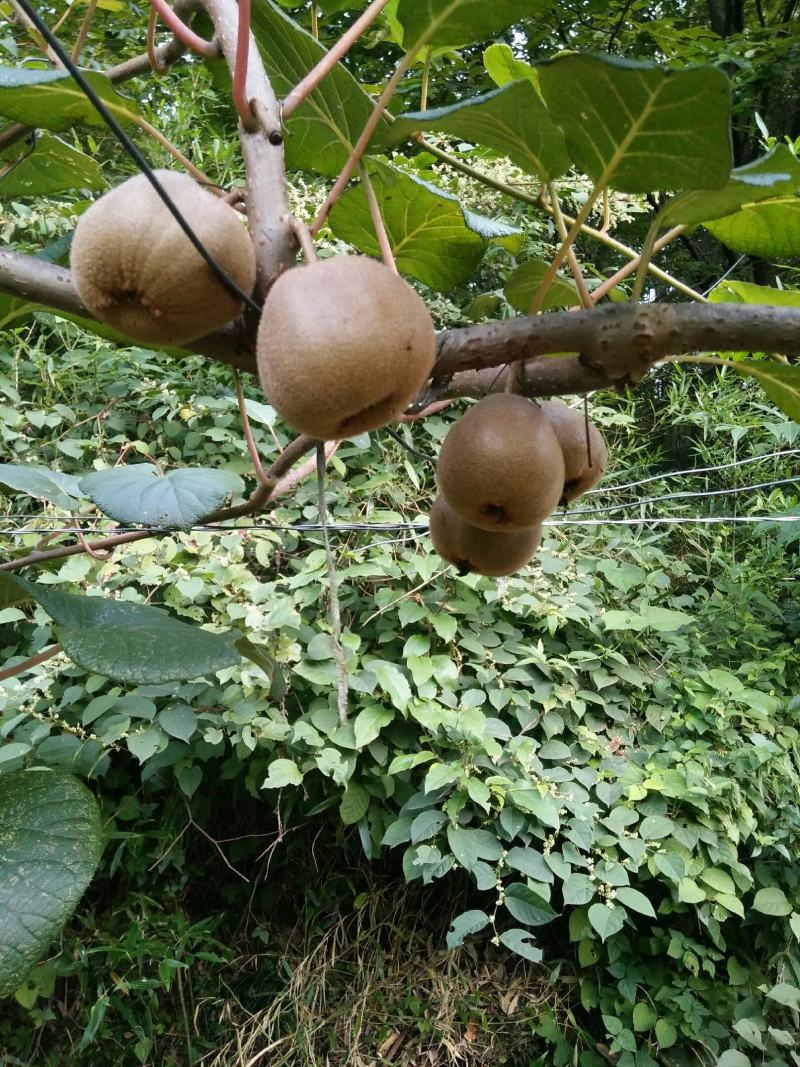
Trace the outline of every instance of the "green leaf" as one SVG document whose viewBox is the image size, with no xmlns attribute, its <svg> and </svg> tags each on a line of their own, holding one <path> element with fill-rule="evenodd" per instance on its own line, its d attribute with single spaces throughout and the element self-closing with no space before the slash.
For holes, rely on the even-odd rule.
<svg viewBox="0 0 800 1067">
<path fill-rule="evenodd" d="M 595 903 L 588 908 L 588 918 L 591 925 L 604 941 L 620 931 L 624 925 L 625 917 L 625 909 L 618 906 L 611 908 L 605 904 Z"/>
<path fill-rule="evenodd" d="M 772 916 L 787 916 L 791 914 L 792 908 L 783 891 L 775 886 L 758 890 L 751 905 L 753 910 Z"/>
<path fill-rule="evenodd" d="M 126 740 L 129 751 L 143 764 L 166 746 L 166 738 L 163 732 L 154 727 L 147 727 L 137 732 L 129 734 Z"/>
<path fill-rule="evenodd" d="M 450 848 L 457 862 L 467 870 L 471 870 L 476 864 L 479 859 L 493 861 L 498 860 L 502 853 L 502 845 L 494 835 L 486 831 L 471 828 L 465 829 L 449 826 L 447 832 L 447 837 Z"/>
<path fill-rule="evenodd" d="M 765 257 L 774 260 L 800 256 L 800 201 L 792 196 L 745 205 L 741 210 L 727 216 L 705 224 L 707 229 L 730 249 L 736 252 Z"/>
<path fill-rule="evenodd" d="M 678 1034 L 674 1025 L 665 1019 L 659 1019 L 655 1025 L 655 1035 L 660 1049 L 666 1049 L 671 1047 L 675 1044 Z"/>
<path fill-rule="evenodd" d="M 713 868 L 707 868 L 698 874 L 698 879 L 711 887 L 717 892 L 730 895 L 735 896 L 737 892 L 736 886 L 732 878 L 723 869 L 711 867 Z"/>
<path fill-rule="evenodd" d="M 520 956 L 532 962 L 541 962 L 543 955 L 542 950 L 530 943 L 533 936 L 530 931 L 518 928 L 512 928 L 500 933 L 500 942 L 506 947 Z"/>
<path fill-rule="evenodd" d="M 657 1014 L 651 1005 L 646 1002 L 638 1002 L 634 1007 L 632 1015 L 632 1022 L 634 1031 L 639 1032 L 649 1031 L 655 1025 L 657 1018 Z"/>
<path fill-rule="evenodd" d="M 541 794 L 537 789 L 510 788 L 507 795 L 510 802 L 519 809 L 534 815 L 545 825 L 557 829 L 561 826 L 556 805 L 550 796 Z"/>
<path fill-rule="evenodd" d="M 424 45 L 433 46 L 462 46 L 481 41 L 515 23 L 522 15 L 518 0 L 492 0 L 491 4 L 484 0 L 399 0 L 396 17 L 403 31 L 402 43 L 405 50 L 418 49 Z M 534 15 L 533 10 L 526 10 L 525 15 Z"/>
<path fill-rule="evenodd" d="M 373 742 L 379 735 L 382 728 L 394 720 L 394 711 L 378 705 L 372 705 L 360 710 L 353 723 L 356 749 L 360 750 Z"/>
<path fill-rule="evenodd" d="M 163 730 L 171 736 L 188 743 L 197 730 L 197 715 L 191 707 L 185 704 L 175 704 L 167 707 L 158 714 L 158 721 Z"/>
<path fill-rule="evenodd" d="M 370 796 L 366 789 L 361 784 L 351 781 L 347 786 L 343 794 L 339 809 L 340 817 L 344 826 L 357 824 L 365 815 L 370 806 Z"/>
<path fill-rule="evenodd" d="M 448 949 L 453 949 L 462 945 L 466 937 L 479 931 L 489 924 L 490 920 L 488 915 L 484 912 L 479 910 L 470 910 L 459 915 L 452 921 L 450 929 L 447 934 L 446 941 Z"/>
<path fill-rule="evenodd" d="M 706 899 L 706 895 L 704 891 L 695 881 L 687 877 L 680 880 L 678 888 L 678 897 L 679 901 L 692 904 L 699 903 Z"/>
<path fill-rule="evenodd" d="M 27 597 L 34 598 L 55 621 L 54 633 L 68 657 L 83 668 L 132 685 L 159 683 L 196 678 L 238 663 L 241 657 L 236 647 L 238 632 L 213 633 L 177 620 L 163 610 L 135 603 L 63 593 L 43 585 L 0 574 L 0 598 L 8 594 L 9 587 L 15 587 Z"/>
<path fill-rule="evenodd" d="M 471 97 L 445 107 L 401 114 L 393 125 L 389 134 L 390 142 L 396 144 L 420 130 L 432 130 L 469 142 L 487 147 L 510 158 L 520 169 L 539 176 L 542 180 L 551 180 L 563 174 L 570 164 L 563 133 L 554 123 L 537 91 L 528 79 L 516 81 L 480 96 Z"/>
<path fill-rule="evenodd" d="M 581 905 L 589 903 L 595 895 L 595 888 L 590 878 L 586 874 L 574 873 L 567 878 L 562 886 L 564 905 Z"/>
<path fill-rule="evenodd" d="M 553 883 L 553 873 L 547 865 L 542 854 L 531 848 L 514 847 L 510 849 L 505 857 L 505 863 L 510 867 L 537 881 L 548 883 Z M 503 809 L 512 812 L 515 809 Z"/>
<path fill-rule="evenodd" d="M 640 837 L 644 840 L 659 840 L 669 836 L 673 828 L 673 824 L 671 820 L 663 816 L 653 815 L 643 819 L 638 829 Z"/>
<path fill-rule="evenodd" d="M 338 63 L 287 121 L 288 135 L 285 141 L 286 162 L 289 168 L 303 169 L 334 178 L 343 168 L 375 105 L 342 63 Z M 264 0 L 252 7 L 251 27 L 273 86 L 279 97 L 283 97 L 315 66 L 325 53 L 324 47 L 269 0 Z"/>
<path fill-rule="evenodd" d="M 68 74 L 56 70 L 0 66 L 0 115 L 10 120 L 53 131 L 64 131 L 75 125 L 103 126 L 104 121 L 77 84 Z M 139 112 L 133 101 L 117 93 L 108 78 L 98 72 L 83 70 L 82 74 L 121 124 L 129 124 Z"/>
<path fill-rule="evenodd" d="M 653 65 L 608 57 L 568 54 L 538 67 L 541 92 L 556 123 L 563 128 L 574 162 L 599 185 L 629 192 L 719 188 L 726 183 L 731 169 L 730 120 L 730 89 L 727 77 L 712 66 L 666 70 Z"/>
<path fill-rule="evenodd" d="M 445 292 L 469 279 L 478 267 L 486 249 L 484 235 L 475 231 L 473 215 L 468 219 L 456 198 L 415 176 L 384 163 L 371 159 L 366 162 L 398 269 L 434 289 Z M 330 216 L 330 226 L 336 236 L 369 255 L 380 256 L 380 250 L 361 183 L 347 190 L 334 207 Z"/>
<path fill-rule="evenodd" d="M 291 785 L 301 785 L 304 776 L 294 762 L 288 759 L 277 759 L 270 762 L 267 777 L 262 783 L 261 788 L 276 789 Z"/>
<path fill-rule="evenodd" d="M 495 84 L 501 87 L 513 81 L 525 78 L 531 81 L 534 86 L 538 86 L 538 76 L 529 63 L 516 58 L 510 46 L 504 43 L 496 43 L 491 45 L 484 51 L 483 58 L 485 68 Z"/>
<path fill-rule="evenodd" d="M 412 843 L 416 843 L 428 840 L 436 835 L 448 820 L 444 812 L 434 809 L 429 809 L 419 813 L 412 822 L 410 830 L 410 839 Z"/>
<path fill-rule="evenodd" d="M 102 852 L 102 829 L 99 811 L 91 793 L 74 777 L 55 771 L 38 768 L 0 774 L 0 997 L 11 994 L 47 949 L 71 914 L 94 874 Z"/>
<path fill-rule="evenodd" d="M 751 1067 L 751 1061 L 748 1056 L 735 1049 L 730 1049 L 722 1053 L 717 1062 L 716 1067 Z"/>
<path fill-rule="evenodd" d="M 78 478 L 73 476 L 38 465 L 0 464 L 0 485 L 10 490 L 23 493 L 35 499 L 43 500 L 68 510 L 76 510 L 85 496 L 80 490 Z"/>
<path fill-rule="evenodd" d="M 542 260 L 529 260 L 513 271 L 506 281 L 504 291 L 507 301 L 518 311 L 526 314 L 530 307 L 532 299 L 549 267 L 549 263 Z M 581 301 L 574 282 L 562 275 L 557 274 L 546 294 L 542 310 L 575 306 L 579 306 Z"/>
<path fill-rule="evenodd" d="M 788 365 L 767 360 L 759 361 L 745 361 L 737 361 L 729 365 L 740 375 L 756 378 L 768 396 L 776 406 L 794 421 L 800 421 L 800 365 Z"/>
<path fill-rule="evenodd" d="M 407 842 L 411 840 L 411 827 L 414 821 L 409 817 L 403 817 L 396 820 L 389 825 L 386 830 L 380 844 L 390 847 Z"/>
<path fill-rule="evenodd" d="M 766 996 L 771 999 L 784 1006 L 789 1007 L 795 1010 L 800 1010 L 800 989 L 788 983 L 778 983 L 767 992 Z"/>
<path fill-rule="evenodd" d="M 32 150 L 25 140 L 0 153 L 0 159 L 12 164 L 7 171 L 0 167 L 0 197 L 50 195 L 73 189 L 83 189 L 93 191 L 105 189 L 106 182 L 96 160 L 51 134 L 39 132 Z"/>
<path fill-rule="evenodd" d="M 386 661 L 374 660 L 365 665 L 376 677 L 379 685 L 389 697 L 396 708 L 402 711 L 406 708 L 411 699 L 411 690 L 408 681 L 400 668 L 394 664 Z"/>
<path fill-rule="evenodd" d="M 93 472 L 80 480 L 80 489 L 106 515 L 122 523 L 139 524 L 160 528 L 188 529 L 212 515 L 230 495 L 243 492 L 243 483 L 237 475 L 221 470 L 198 468 L 180 468 L 163 475 L 150 463 L 140 463 Z"/>
<path fill-rule="evenodd" d="M 766 1051 L 760 1026 L 755 1023 L 751 1018 L 743 1018 L 733 1023 L 733 1029 L 747 1042 L 762 1051 Z"/>
<path fill-rule="evenodd" d="M 761 157 L 731 171 L 728 181 L 722 188 L 715 190 L 689 190 L 673 198 L 659 212 L 657 219 L 659 226 L 665 228 L 680 224 L 693 226 L 727 216 L 741 209 L 744 205 L 781 195 L 794 193 L 800 186 L 800 165 L 788 146 L 780 144 Z"/>
<path fill-rule="evenodd" d="M 764 286 L 753 283 L 731 280 L 726 280 L 716 285 L 709 293 L 709 301 L 716 303 L 730 303 L 790 307 L 800 307 L 800 292 L 794 290 L 778 289 L 771 286 Z"/>
<path fill-rule="evenodd" d="M 623 886 L 616 889 L 616 901 L 624 905 L 629 909 L 649 917 L 655 918 L 656 914 L 654 908 L 648 898 L 640 891 L 628 886 Z"/>
<path fill-rule="evenodd" d="M 546 900 L 523 883 L 512 883 L 505 887 L 505 906 L 512 916 L 519 921 L 529 926 L 538 926 L 547 924 L 557 915 L 551 906 Z"/>
</svg>

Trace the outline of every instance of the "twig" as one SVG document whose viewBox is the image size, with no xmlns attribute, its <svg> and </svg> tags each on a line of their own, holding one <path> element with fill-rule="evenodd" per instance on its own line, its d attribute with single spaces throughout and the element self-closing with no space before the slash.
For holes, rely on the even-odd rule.
<svg viewBox="0 0 800 1067">
<path fill-rule="evenodd" d="M 337 705 L 340 724 L 345 725 L 348 720 L 348 681 L 346 657 L 341 642 L 341 618 L 337 584 L 336 566 L 330 544 L 325 493 L 326 452 L 323 442 L 319 442 L 316 451 L 319 520 L 321 525 L 326 558 L 329 588 L 329 619 L 331 627 L 333 647 L 337 673 Z"/>
<path fill-rule="evenodd" d="M 186 797 L 182 796 L 187 812 L 187 816 L 192 826 L 213 845 L 229 870 L 237 876 L 249 884 L 250 880 L 230 863 L 227 857 L 218 842 L 202 827 L 193 818 L 190 806 Z"/>
<path fill-rule="evenodd" d="M 365 167 L 360 162 L 359 167 L 360 179 L 367 203 L 383 261 L 386 266 L 397 274 L 397 268 L 392 247 L 383 217 L 381 213 L 372 182 Z"/>
<path fill-rule="evenodd" d="M 110 552 L 101 552 L 94 548 L 89 544 L 84 535 L 77 517 L 73 516 L 70 524 L 75 528 L 78 541 L 84 552 L 88 554 L 97 561 L 105 561 L 109 559 L 112 553 Z"/>
<path fill-rule="evenodd" d="M 318 258 L 314 241 L 309 228 L 307 224 L 298 219 L 292 218 L 292 228 L 298 241 L 305 260 L 309 264 L 315 262 Z"/>
<path fill-rule="evenodd" d="M 153 72 L 156 76 L 160 76 L 166 73 L 169 69 L 168 65 L 162 65 L 158 57 L 155 40 L 155 34 L 158 15 L 156 8 L 151 5 L 148 21 L 146 42 L 147 48 L 147 55 Z"/>
<path fill-rule="evenodd" d="M 169 6 L 166 0 L 150 0 L 151 4 L 157 11 L 160 18 L 176 37 L 190 50 L 206 58 L 218 58 L 219 50 L 215 42 L 208 41 L 193 31 Z"/>
<path fill-rule="evenodd" d="M 288 119 L 300 104 L 309 96 L 363 34 L 387 5 L 388 0 L 374 0 L 367 9 L 326 53 L 316 66 L 291 90 L 283 100 L 282 113 L 284 119 Z"/>
<path fill-rule="evenodd" d="M 12 667 L 0 671 L 0 682 L 26 671 L 54 657 L 62 651 L 61 645 L 57 643 L 46 650 Z"/>
<path fill-rule="evenodd" d="M 595 304 L 606 295 L 622 281 L 637 270 L 641 261 L 641 255 L 638 255 L 622 268 L 606 280 L 592 292 L 592 300 Z M 659 251 L 683 232 L 684 226 L 676 226 L 656 241 L 653 249 L 654 253 Z M 680 283 L 681 290 L 698 302 L 709 302 L 704 295 Z M 648 262 L 648 270 L 657 273 L 652 264 Z"/>
<path fill-rule="evenodd" d="M 98 0 L 90 0 L 76 40 L 71 56 L 73 62 L 78 63 L 96 11 Z"/>
<path fill-rule="evenodd" d="M 422 112 L 426 111 L 428 107 L 429 83 L 431 62 L 432 60 L 432 48 L 428 47 L 425 51 L 425 55 L 422 76 L 420 94 L 420 105 L 419 110 Z"/>
<path fill-rule="evenodd" d="M 439 578 L 446 574 L 449 569 L 449 566 L 433 574 L 428 578 L 413 588 L 374 612 L 367 618 L 363 624 L 362 629 L 365 629 L 373 620 L 394 607 L 402 601 L 412 596 Z"/>
<path fill-rule="evenodd" d="M 571 272 L 578 290 L 582 305 L 585 309 L 591 307 L 593 302 L 587 286 L 573 247 L 571 246 L 568 252 L 568 260 Z M 551 206 L 553 215 L 560 236 L 563 242 L 567 235 L 567 228 L 561 210 L 556 189 L 551 181 L 547 185 L 549 201 Z"/>
<path fill-rule="evenodd" d="M 529 311 L 529 316 L 535 316 L 540 312 L 549 289 L 556 276 L 558 269 L 568 254 L 577 236 L 588 217 L 600 192 L 599 188 L 595 187 L 587 198 L 561 243 L 532 299 Z"/>
<path fill-rule="evenodd" d="M 252 429 L 246 408 L 245 400 L 239 372 L 234 368 L 234 379 L 238 405 L 244 435 L 249 454 L 253 463 L 257 479 L 262 484 L 266 484 L 268 479 L 263 469 L 257 447 L 253 438 Z"/>
<path fill-rule="evenodd" d="M 393 74 L 387 83 L 373 110 L 346 163 L 310 228 L 312 233 L 317 233 L 325 223 L 332 208 L 343 192 L 368 146 L 382 115 L 401 79 L 414 61 L 416 51 L 409 51 L 399 61 Z"/>
<path fill-rule="evenodd" d="M 142 117 L 125 109 L 121 109 L 126 116 L 146 133 L 155 140 L 170 154 L 200 183 L 207 186 L 214 186 L 209 178 L 197 167 L 163 134 Z M 115 110 L 113 104 L 109 103 L 109 107 Z"/>
</svg>

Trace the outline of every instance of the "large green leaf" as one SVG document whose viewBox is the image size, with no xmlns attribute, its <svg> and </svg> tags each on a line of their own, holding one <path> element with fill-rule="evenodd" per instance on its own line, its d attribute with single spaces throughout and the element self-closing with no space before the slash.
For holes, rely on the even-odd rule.
<svg viewBox="0 0 800 1067">
<path fill-rule="evenodd" d="M 758 285 L 754 283 L 731 280 L 727 280 L 717 284 L 709 294 L 710 301 L 717 303 L 727 303 L 750 304 L 787 307 L 800 307 L 800 291 L 780 289 L 769 286 Z"/>
<path fill-rule="evenodd" d="M 106 184 L 98 164 L 94 159 L 59 138 L 47 133 L 38 134 L 33 150 L 25 144 L 16 144 L 0 153 L 0 159 L 12 165 L 5 172 L 0 165 L 0 196 L 35 196 L 53 194 L 72 189 L 85 189 L 93 191 L 103 189 Z"/>
<path fill-rule="evenodd" d="M 530 17 L 537 14 L 531 2 L 521 6 L 518 0 L 399 0 L 396 11 L 396 17 L 403 30 L 403 48 L 408 49 L 424 45 L 439 46 L 461 46 L 480 41 L 504 29 L 524 16 Z"/>
<path fill-rule="evenodd" d="M 64 593 L 50 587 L 0 573 L 0 602 L 15 595 L 14 588 L 25 595 L 15 600 L 33 598 L 55 620 L 54 633 L 68 657 L 83 668 L 131 685 L 163 683 L 200 677 L 239 663 L 242 654 L 248 655 L 246 647 L 236 647 L 241 636 L 236 632 L 213 633 L 175 619 L 164 610 L 140 604 Z"/>
<path fill-rule="evenodd" d="M 532 66 L 525 61 L 517 58 L 508 44 L 502 43 L 496 43 L 489 46 L 484 52 L 483 58 L 485 69 L 497 86 L 504 86 L 510 82 L 526 77 L 533 85 L 538 86 L 538 76 Z"/>
<path fill-rule="evenodd" d="M 0 464 L 0 486 L 56 505 L 67 510 L 75 510 L 86 495 L 81 492 L 78 477 L 36 465 L 8 464 Z"/>
<path fill-rule="evenodd" d="M 243 485 L 238 475 L 222 470 L 198 468 L 184 468 L 170 471 L 165 475 L 160 474 L 152 464 L 142 463 L 93 472 L 80 480 L 81 491 L 104 513 L 117 521 L 161 528 L 187 529 L 212 515 L 228 496 L 242 491 Z"/>
<path fill-rule="evenodd" d="M 746 204 L 793 193 L 800 189 L 800 164 L 786 145 L 779 145 L 763 156 L 732 171 L 728 181 L 722 188 L 715 190 L 688 190 L 669 201 L 659 213 L 658 222 L 664 228 L 679 224 L 691 226 L 721 218 L 736 212 Z"/>
<path fill-rule="evenodd" d="M 529 80 L 522 79 L 477 97 L 468 98 L 450 106 L 400 115 L 391 129 L 391 141 L 396 142 L 419 130 L 433 130 L 488 147 L 508 156 L 517 166 L 546 180 L 556 178 L 568 168 L 569 161 L 563 132 L 556 126 L 540 96 Z"/>
<path fill-rule="evenodd" d="M 504 290 L 506 298 L 513 307 L 520 312 L 527 313 L 533 297 L 549 267 L 549 263 L 541 260 L 530 260 L 516 269 L 507 279 Z M 575 306 L 580 305 L 580 297 L 573 281 L 561 275 L 557 275 L 549 288 L 542 306 L 542 310 Z"/>
<path fill-rule="evenodd" d="M 103 125 L 103 119 L 70 75 L 60 71 L 0 66 L 0 115 L 8 119 L 53 131 L 64 131 L 75 125 Z M 82 71 L 84 76 L 95 91 L 112 111 L 119 122 L 128 124 L 138 112 L 133 102 L 117 93 L 108 78 L 98 72 Z"/>
<path fill-rule="evenodd" d="M 746 205 L 740 210 L 723 218 L 707 222 L 706 228 L 733 251 L 774 259 L 790 258 L 800 255 L 800 199 L 790 196 Z"/>
<path fill-rule="evenodd" d="M 793 421 L 800 422 L 800 366 L 780 363 L 767 360 L 755 361 L 754 360 L 732 362 L 731 366 L 738 374 L 756 378 L 772 402 Z"/>
<path fill-rule="evenodd" d="M 74 777 L 48 769 L 35 768 L 0 775 L 0 998 L 13 993 L 56 936 L 71 914 L 94 874 L 102 851 L 102 830 L 99 812 L 92 794 Z"/>
<path fill-rule="evenodd" d="M 339 63 L 287 121 L 288 136 L 284 142 L 288 167 L 309 170 L 332 178 L 340 172 L 373 109 L 373 102 L 343 65 Z M 282 97 L 313 68 L 325 53 L 324 47 L 269 0 L 261 0 L 253 5 L 251 26 L 266 68 L 276 92 Z"/>
<path fill-rule="evenodd" d="M 563 128 L 574 162 L 599 185 L 630 192 L 719 188 L 727 182 L 732 164 L 729 133 L 730 89 L 727 77 L 715 67 L 699 67 L 668 71 L 653 65 L 612 58 L 570 54 L 538 67 L 541 92 L 555 122 Z"/>
<path fill-rule="evenodd" d="M 367 165 L 398 268 L 402 272 L 439 291 L 447 291 L 467 280 L 477 268 L 485 251 L 485 239 L 519 241 L 519 233 L 512 228 L 463 210 L 456 198 L 409 173 L 377 160 L 369 160 Z M 380 251 L 366 199 L 360 186 L 353 186 L 339 200 L 331 213 L 330 225 L 337 237 L 347 241 L 364 253 L 379 257 Z"/>
</svg>

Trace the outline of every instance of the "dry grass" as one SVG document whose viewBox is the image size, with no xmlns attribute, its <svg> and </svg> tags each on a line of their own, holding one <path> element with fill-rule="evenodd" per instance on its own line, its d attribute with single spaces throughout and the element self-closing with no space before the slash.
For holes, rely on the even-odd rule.
<svg viewBox="0 0 800 1067">
<path fill-rule="evenodd" d="M 542 1046 L 535 1036 L 536 1023 L 546 1014 L 563 1020 L 566 1008 L 546 972 L 484 942 L 449 953 L 433 950 L 433 944 L 444 944 L 444 929 L 422 905 L 422 892 L 409 887 L 399 896 L 377 891 L 355 912 L 335 918 L 324 933 L 290 932 L 280 963 L 287 981 L 263 1012 L 247 1014 L 233 997 L 221 1005 L 222 1019 L 234 1034 L 227 1045 L 203 1057 L 202 1067 L 380 1067 L 387 1064 L 474 1067 L 530 1063 Z M 245 970 L 256 975 L 264 957 L 250 959 Z M 314 929 L 321 930 L 317 916 Z"/>
</svg>

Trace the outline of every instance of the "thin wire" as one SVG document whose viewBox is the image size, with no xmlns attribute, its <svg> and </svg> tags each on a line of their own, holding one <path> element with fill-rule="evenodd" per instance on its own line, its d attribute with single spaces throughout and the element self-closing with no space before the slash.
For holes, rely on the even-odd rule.
<svg viewBox="0 0 800 1067">
<path fill-rule="evenodd" d="M 749 516 L 656 516 L 609 520 L 597 519 L 576 519 L 564 517 L 544 520 L 545 526 L 607 526 L 685 524 L 705 525 L 727 523 L 800 523 L 800 515 L 782 515 L 768 514 Z M 188 529 L 165 528 L 115 527 L 112 531 L 93 530 L 82 527 L 82 533 L 103 533 L 110 535 L 126 532 L 139 532 L 155 535 L 164 535 L 178 533 L 205 532 L 217 534 L 272 533 L 322 533 L 322 527 L 318 522 L 293 525 L 251 525 L 231 527 L 215 526 L 195 526 Z M 328 526 L 329 533 L 378 532 L 428 532 L 428 522 L 409 522 L 388 524 L 332 524 Z M 19 537 L 38 532 L 73 534 L 77 531 L 75 527 L 67 527 L 60 530 L 0 530 L 0 536 Z"/>
<path fill-rule="evenodd" d="M 611 491 L 619 491 L 662 480 L 682 476 L 697 475 L 735 468 L 770 459 L 796 455 L 800 455 L 800 449 L 789 449 L 761 455 L 754 456 L 724 464 L 702 468 L 692 468 L 650 476 L 636 481 L 619 485 L 609 485 L 604 482 L 601 487 L 587 491 L 586 496 Z"/>
<path fill-rule="evenodd" d="M 63 48 L 58 40 L 27 0 L 18 0 L 20 6 L 31 20 L 84 94 L 90 101 L 127 153 L 131 156 L 190 241 L 217 278 L 233 296 L 260 315 L 261 306 L 241 289 L 210 254 L 158 180 L 143 155 L 131 140 Z"/>
<path fill-rule="evenodd" d="M 800 483 L 800 475 L 793 477 L 743 486 L 716 490 L 694 491 L 683 491 L 645 498 L 626 503 L 596 508 L 585 509 L 573 512 L 573 516 L 610 513 L 663 501 L 667 500 L 690 499 L 704 499 L 714 497 L 732 495 L 754 490 L 770 488 L 783 485 Z"/>
</svg>

